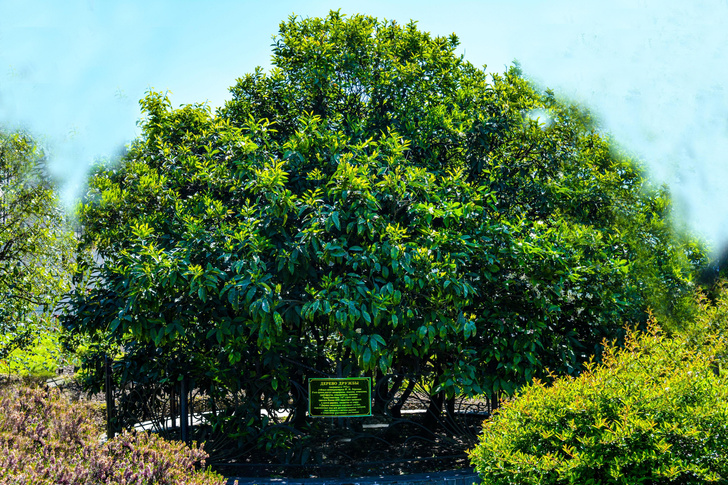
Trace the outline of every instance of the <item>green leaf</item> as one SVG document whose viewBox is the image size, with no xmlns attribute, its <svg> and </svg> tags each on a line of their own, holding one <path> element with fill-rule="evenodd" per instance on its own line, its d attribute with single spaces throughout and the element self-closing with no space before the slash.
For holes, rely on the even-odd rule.
<svg viewBox="0 0 728 485">
<path fill-rule="evenodd" d="M 386 343 L 384 339 L 381 335 L 377 334 L 373 334 L 371 337 L 371 339 L 377 342 L 378 342 L 379 345 L 383 347 L 387 344 Z"/>
<path fill-rule="evenodd" d="M 469 320 L 467 322 L 466 320 L 464 327 L 463 332 L 466 339 L 476 334 L 476 326 L 474 322 Z"/>
<path fill-rule="evenodd" d="M 237 297 L 238 296 L 237 291 L 235 288 L 229 288 L 227 298 L 229 303 L 235 308 L 237 308 L 238 304 Z"/>
<path fill-rule="evenodd" d="M 121 319 L 117 318 L 113 319 L 111 323 L 109 328 L 111 332 L 114 332 L 118 328 L 121 323 Z"/>
<path fill-rule="evenodd" d="M 372 357 L 372 353 L 370 348 L 366 347 L 362 355 L 362 360 L 365 367 L 369 367 L 370 362 Z"/>
<path fill-rule="evenodd" d="M 385 374 L 390 371 L 390 364 L 386 357 L 387 356 L 381 356 L 378 362 L 380 370 Z"/>
</svg>

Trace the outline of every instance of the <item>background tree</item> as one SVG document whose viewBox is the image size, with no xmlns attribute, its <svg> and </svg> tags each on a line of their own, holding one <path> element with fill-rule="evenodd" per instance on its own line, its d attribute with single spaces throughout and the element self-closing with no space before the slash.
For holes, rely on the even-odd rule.
<svg viewBox="0 0 728 485">
<path fill-rule="evenodd" d="M 270 74 L 258 69 L 231 88 L 232 100 L 214 115 L 204 104 L 173 109 L 165 96 L 152 92 L 143 101 L 142 134 L 118 165 L 97 168 L 81 211 L 84 247 L 93 247 L 105 262 L 93 268 L 91 287 L 75 292 L 67 323 L 73 333 L 94 336 L 101 349 L 109 341 L 122 353 L 123 379 L 175 382 L 184 372 L 211 398 L 216 422 L 241 440 L 273 442 L 276 431 L 260 407 L 285 408 L 294 400 L 292 419 L 298 427 L 305 421 L 304 385 L 309 377 L 375 375 L 383 395 L 393 395 L 404 382 L 419 383 L 431 393 L 430 409 L 433 420 L 454 396 L 511 392 L 548 368 L 561 373 L 576 373 L 605 337 L 619 337 L 625 321 L 645 322 L 648 304 L 676 318 L 686 311 L 692 270 L 702 253 L 674 238 L 669 227 L 667 193 L 651 188 L 633 162 L 615 152 L 585 112 L 531 86 L 516 68 L 491 77 L 456 55 L 457 37 L 432 37 L 415 27 L 333 12 L 325 19 L 290 19 L 281 25 Z M 385 411 L 397 414 L 397 404 Z"/>
<path fill-rule="evenodd" d="M 62 295 L 69 290 L 73 267 L 74 240 L 59 203 L 54 186 L 45 166 L 45 157 L 42 151 L 28 135 L 21 133 L 0 133 L 0 359 L 5 360 L 14 350 L 26 347 L 40 334 L 57 328 L 53 321 L 53 311 Z"/>
</svg>

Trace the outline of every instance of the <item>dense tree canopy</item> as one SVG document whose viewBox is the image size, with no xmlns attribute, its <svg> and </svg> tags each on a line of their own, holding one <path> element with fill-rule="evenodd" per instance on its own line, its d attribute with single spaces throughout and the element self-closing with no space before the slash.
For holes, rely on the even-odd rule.
<svg viewBox="0 0 728 485">
<path fill-rule="evenodd" d="M 74 241 L 58 201 L 55 190 L 44 165 L 45 159 L 43 153 L 29 136 L 20 133 L 8 134 L 0 133 L 0 359 L 4 359 L 14 350 L 29 345 L 39 333 L 51 327 L 52 312 L 62 295 L 69 290 L 72 272 Z"/>
<path fill-rule="evenodd" d="M 645 322 L 648 305 L 667 317 L 687 312 L 692 266 L 701 255 L 695 246 L 675 240 L 668 222 L 669 201 L 665 192 L 651 188 L 633 162 L 617 153 L 586 112 L 530 85 L 515 66 L 502 75 L 490 75 L 456 55 L 457 37 L 432 37 L 415 26 L 332 12 L 326 19 L 291 18 L 282 24 L 274 47 L 273 70 L 245 75 L 231 89 L 232 99 L 214 114 L 203 104 L 173 109 L 165 95 L 151 91 L 142 101 L 142 134 L 119 164 L 96 169 L 81 211 L 85 247 L 93 247 L 105 262 L 92 268 L 89 288 L 77 291 L 66 323 L 72 331 L 121 348 L 126 375 L 162 381 L 190 373 L 214 401 L 239 391 L 237 436 L 252 436 L 261 428 L 260 406 L 288 407 L 289 398 L 299 400 L 306 378 L 328 375 L 375 375 L 395 388 L 403 379 L 425 383 L 435 402 L 451 395 L 509 392 L 548 369 L 575 373 L 605 337 L 619 337 L 625 322 Z"/>
</svg>

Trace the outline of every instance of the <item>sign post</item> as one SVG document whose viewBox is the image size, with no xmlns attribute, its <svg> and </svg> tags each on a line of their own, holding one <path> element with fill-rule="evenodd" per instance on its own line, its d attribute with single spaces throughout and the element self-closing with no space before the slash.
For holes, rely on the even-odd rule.
<svg viewBox="0 0 728 485">
<path fill-rule="evenodd" d="M 308 380 L 309 400 L 309 417 L 358 417 L 371 416 L 371 378 L 312 378 Z"/>
</svg>

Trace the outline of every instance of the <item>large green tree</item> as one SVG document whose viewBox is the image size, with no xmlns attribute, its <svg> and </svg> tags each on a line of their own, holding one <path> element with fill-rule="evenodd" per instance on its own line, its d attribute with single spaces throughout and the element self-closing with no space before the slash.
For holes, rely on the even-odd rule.
<svg viewBox="0 0 728 485">
<path fill-rule="evenodd" d="M 81 211 L 85 247 L 93 247 L 105 262 L 95 268 L 89 288 L 76 292 L 67 322 L 70 330 L 119 347 L 125 378 L 171 381 L 191 374 L 220 411 L 217 418 L 235 436 L 258 436 L 267 428 L 260 406 L 287 408 L 290 398 L 299 403 L 292 418 L 301 425 L 305 407 L 302 390 L 308 377 L 374 374 L 388 395 L 403 382 L 420 382 L 431 391 L 433 416 L 451 396 L 511 392 L 548 368 L 556 372 L 575 373 L 605 338 L 619 337 L 625 322 L 645 322 L 648 305 L 667 315 L 683 315 L 690 296 L 690 273 L 701 252 L 673 237 L 668 221 L 669 201 L 664 191 L 651 188 L 633 162 L 615 152 L 585 111 L 532 87 L 515 67 L 492 77 L 456 55 L 457 37 L 432 37 L 415 26 L 332 12 L 326 19 L 290 19 L 281 25 L 269 74 L 258 69 L 231 88 L 232 99 L 214 115 L 204 104 L 173 109 L 165 95 L 152 92 L 143 100 L 142 134 L 119 164 L 97 168 Z"/>
<path fill-rule="evenodd" d="M 42 151 L 29 135 L 21 133 L 8 134 L 0 132 L 0 359 L 5 359 L 15 350 L 29 346 L 37 336 L 50 330 L 58 330 L 53 321 L 53 312 L 61 296 L 69 290 L 72 276 L 75 244 L 59 202 L 54 185 L 45 166 L 46 159 Z"/>
</svg>

